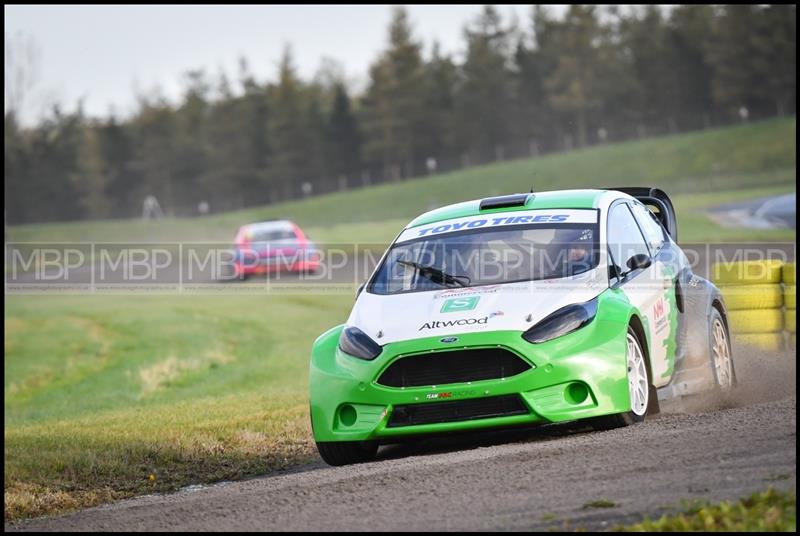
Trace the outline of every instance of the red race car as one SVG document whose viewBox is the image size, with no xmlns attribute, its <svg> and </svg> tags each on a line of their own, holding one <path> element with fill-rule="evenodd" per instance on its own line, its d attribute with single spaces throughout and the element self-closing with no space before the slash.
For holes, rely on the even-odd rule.
<svg viewBox="0 0 800 536">
<path fill-rule="evenodd" d="M 245 279 L 248 275 L 280 271 L 310 273 L 319 269 L 320 253 L 313 243 L 308 240 L 304 232 L 294 222 L 287 220 L 270 220 L 241 226 L 236 235 L 234 249 L 234 276 Z"/>
</svg>

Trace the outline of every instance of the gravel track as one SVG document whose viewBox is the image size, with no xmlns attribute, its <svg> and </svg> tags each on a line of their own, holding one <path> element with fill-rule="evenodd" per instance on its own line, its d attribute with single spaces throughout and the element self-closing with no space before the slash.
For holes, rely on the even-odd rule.
<svg viewBox="0 0 800 536">
<path fill-rule="evenodd" d="M 383 447 L 376 462 L 334 469 L 319 462 L 285 473 L 246 481 L 192 487 L 173 494 L 141 497 L 58 517 L 29 520 L 4 527 L 9 530 L 493 530 L 600 529 L 680 510 L 682 499 L 733 500 L 768 487 L 793 490 L 796 486 L 796 403 L 795 356 L 739 351 L 737 365 L 740 386 L 735 395 L 724 400 L 711 398 L 669 403 L 642 425 L 604 432 L 589 432 L 566 426 L 430 439 L 420 443 Z M 595 508 L 588 504 L 602 499 L 611 507 Z"/>
</svg>

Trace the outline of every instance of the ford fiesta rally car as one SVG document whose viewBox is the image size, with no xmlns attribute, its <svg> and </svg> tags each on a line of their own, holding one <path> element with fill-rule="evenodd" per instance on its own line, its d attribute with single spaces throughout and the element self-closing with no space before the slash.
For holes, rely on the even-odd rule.
<svg viewBox="0 0 800 536">
<path fill-rule="evenodd" d="M 658 398 L 715 389 L 727 392 L 735 383 L 725 304 L 716 286 L 693 274 L 686 256 L 677 245 L 677 227 L 672 203 L 663 191 L 649 187 L 600 190 L 576 190 L 510 195 L 466 202 L 437 209 L 415 218 L 396 238 L 359 294 L 347 322 L 322 334 L 313 345 L 310 366 L 310 409 L 313 432 L 321 457 L 329 464 L 340 465 L 371 460 L 380 444 L 415 436 L 540 423 L 555 423 L 584 419 L 598 429 L 635 424 L 658 410 Z"/>
</svg>

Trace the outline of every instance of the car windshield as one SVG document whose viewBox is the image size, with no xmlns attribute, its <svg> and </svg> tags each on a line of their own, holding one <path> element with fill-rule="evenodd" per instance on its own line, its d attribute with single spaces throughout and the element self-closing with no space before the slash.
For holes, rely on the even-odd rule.
<svg viewBox="0 0 800 536">
<path fill-rule="evenodd" d="M 376 294 L 395 294 L 453 287 L 491 285 L 534 280 L 562 278 L 583 273 L 595 267 L 599 260 L 597 224 L 558 224 L 518 225 L 453 233 L 443 236 L 425 237 L 394 244 L 369 286 L 369 291 Z"/>
<path fill-rule="evenodd" d="M 275 229 L 260 229 L 251 232 L 251 242 L 268 242 L 284 240 L 292 240 L 296 239 L 296 236 L 292 229 L 288 228 L 279 228 Z"/>
</svg>

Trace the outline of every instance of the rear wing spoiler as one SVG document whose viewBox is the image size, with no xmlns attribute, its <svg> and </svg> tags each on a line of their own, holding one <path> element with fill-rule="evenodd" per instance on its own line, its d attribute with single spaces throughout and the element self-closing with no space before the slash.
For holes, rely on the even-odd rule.
<svg viewBox="0 0 800 536">
<path fill-rule="evenodd" d="M 673 205 L 667 194 L 663 191 L 659 189 L 651 187 L 614 187 L 607 190 L 621 191 L 635 198 L 649 208 L 654 215 L 661 223 L 675 242 L 678 240 L 677 233 L 677 220 Z"/>
</svg>

